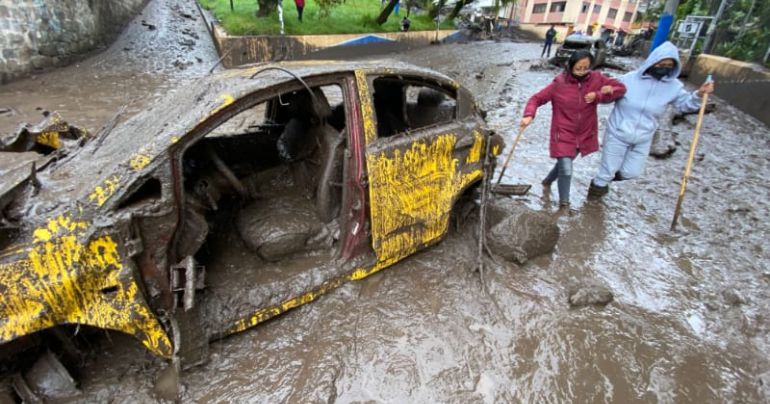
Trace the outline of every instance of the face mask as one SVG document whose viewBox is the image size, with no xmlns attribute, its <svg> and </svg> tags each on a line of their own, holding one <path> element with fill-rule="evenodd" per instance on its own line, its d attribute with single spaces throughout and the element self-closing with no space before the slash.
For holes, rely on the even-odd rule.
<svg viewBox="0 0 770 404">
<path fill-rule="evenodd" d="M 586 72 L 581 75 L 577 75 L 574 73 L 570 72 L 571 76 L 577 80 L 577 81 L 581 81 L 585 80 L 588 76 L 589 75 L 588 73 L 590 72 Z"/>
<path fill-rule="evenodd" d="M 659 80 L 670 75 L 673 71 L 673 67 L 661 67 L 651 66 L 647 71 L 648 74 L 653 77 Z"/>
</svg>

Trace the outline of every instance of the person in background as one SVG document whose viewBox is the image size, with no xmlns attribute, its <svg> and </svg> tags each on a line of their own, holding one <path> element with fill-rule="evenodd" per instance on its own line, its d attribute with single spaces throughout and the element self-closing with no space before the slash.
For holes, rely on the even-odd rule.
<svg viewBox="0 0 770 404">
<path fill-rule="evenodd" d="M 557 33 L 555 29 L 555 25 L 552 24 L 550 28 L 546 32 L 545 37 L 545 41 L 543 46 L 543 50 L 541 53 L 541 58 L 543 55 L 547 55 L 547 57 L 550 57 L 551 47 L 553 43 Z"/>
<path fill-rule="evenodd" d="M 570 191 L 573 160 L 580 154 L 585 156 L 599 150 L 598 137 L 597 103 L 609 103 L 623 96 L 625 88 L 620 82 L 590 69 L 593 62 L 593 54 L 584 50 L 578 50 L 571 55 L 565 70 L 560 74 L 546 87 L 528 99 L 520 124 L 521 129 L 526 128 L 534 118 L 539 106 L 552 102 L 552 114 L 549 149 L 551 157 L 557 159 L 554 167 L 542 182 L 546 192 L 550 192 L 550 185 L 557 180 L 560 208 L 568 208 L 570 204 Z"/>
<path fill-rule="evenodd" d="M 295 4 L 297 9 L 298 17 L 299 21 L 302 22 L 303 9 L 304 9 L 305 4 L 305 0 L 295 0 Z"/>
<path fill-rule="evenodd" d="M 678 49 L 670 42 L 664 42 L 652 52 L 639 68 L 620 77 L 619 81 L 627 87 L 626 95 L 617 101 L 610 115 L 602 149 L 601 165 L 589 188 L 588 195 L 591 199 L 600 198 L 609 192 L 609 182 L 636 178 L 642 174 L 644 167 L 660 117 L 670 103 L 680 112 L 692 112 L 699 109 L 701 96 L 713 92 L 714 82 L 706 82 L 696 91 L 689 93 L 678 79 L 681 68 L 678 55 Z"/>
<path fill-rule="evenodd" d="M 411 23 L 407 16 L 404 16 L 401 21 L 400 23 L 400 27 L 402 32 L 406 32 L 409 31 L 409 30 Z"/>
</svg>

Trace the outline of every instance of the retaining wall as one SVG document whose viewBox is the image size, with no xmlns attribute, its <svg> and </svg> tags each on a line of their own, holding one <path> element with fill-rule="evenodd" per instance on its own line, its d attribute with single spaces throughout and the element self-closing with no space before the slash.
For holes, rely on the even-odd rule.
<svg viewBox="0 0 770 404">
<path fill-rule="evenodd" d="M 702 54 L 697 57 L 687 80 L 696 85 L 703 83 L 707 74 L 712 74 L 715 84 L 715 94 L 726 101 L 770 126 L 770 71 L 758 65 L 734 60 L 719 56 Z"/>
<path fill-rule="evenodd" d="M 112 41 L 135 15 L 142 10 L 147 0 L 0 0 L 0 79 L 0 83 L 22 76 L 34 70 L 67 64 L 79 59 L 85 54 Z"/>
<path fill-rule="evenodd" d="M 436 40 L 442 41 L 460 34 L 456 31 L 448 30 L 366 34 L 322 35 L 275 36 L 229 36 L 222 27 L 215 23 L 209 25 L 215 45 L 222 58 L 223 65 L 228 68 L 246 64 L 276 60 L 284 60 L 305 58 L 320 51 L 325 51 L 317 56 L 332 57 L 338 57 L 342 54 L 359 54 L 358 50 L 377 54 L 377 48 L 381 51 L 396 48 L 401 49 L 427 45 Z"/>
</svg>

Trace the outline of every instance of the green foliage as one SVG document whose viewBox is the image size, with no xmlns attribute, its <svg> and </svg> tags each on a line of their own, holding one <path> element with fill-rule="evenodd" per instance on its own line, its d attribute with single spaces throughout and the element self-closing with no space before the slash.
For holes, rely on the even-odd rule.
<svg viewBox="0 0 770 404">
<path fill-rule="evenodd" d="M 286 35 L 335 34 L 377 32 L 396 32 L 400 30 L 399 20 L 405 15 L 406 10 L 402 9 L 399 16 L 391 15 L 383 25 L 379 26 L 373 23 L 380 12 L 380 2 L 373 0 L 346 0 L 332 6 L 324 16 L 318 0 L 306 0 L 302 23 L 297 18 L 294 0 L 282 0 L 282 4 Z M 235 11 L 230 11 L 230 0 L 198 0 L 202 6 L 212 12 L 227 32 L 232 35 L 277 35 L 281 33 L 276 11 L 272 10 L 263 18 L 256 18 L 257 3 L 253 0 L 234 0 Z M 414 14 L 410 16 L 411 24 L 410 31 L 436 30 L 435 22 L 426 14 Z M 453 29 L 453 23 L 449 21 L 442 21 L 441 29 Z"/>
<path fill-rule="evenodd" d="M 343 3 L 347 0 L 315 0 L 313 1 L 319 5 L 320 11 L 319 15 L 323 17 L 327 17 L 330 15 L 331 9 Z"/>
<path fill-rule="evenodd" d="M 733 0 L 725 9 L 717 25 L 714 42 L 716 46 L 712 49 L 713 53 L 739 60 L 761 62 L 770 45 L 770 0 Z M 718 6 L 718 1 L 711 5 Z M 705 3 L 707 0 L 699 0 Z"/>
</svg>

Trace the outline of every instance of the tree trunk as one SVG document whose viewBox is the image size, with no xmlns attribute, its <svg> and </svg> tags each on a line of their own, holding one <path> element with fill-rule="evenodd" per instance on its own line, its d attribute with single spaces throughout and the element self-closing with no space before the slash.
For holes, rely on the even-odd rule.
<svg viewBox="0 0 770 404">
<path fill-rule="evenodd" d="M 435 19 L 438 15 L 441 9 L 445 4 L 447 0 L 440 0 L 439 3 L 431 7 L 429 11 L 429 15 L 431 19 Z"/>
<path fill-rule="evenodd" d="M 376 21 L 377 25 L 381 25 L 385 23 L 395 7 L 396 3 L 400 0 L 389 0 L 389 2 L 384 8 L 378 17 Z"/>
<path fill-rule="evenodd" d="M 457 17 L 457 16 L 462 8 L 466 5 L 472 1 L 473 0 L 458 0 L 454 7 L 452 11 L 447 18 L 447 20 L 452 20 Z"/>
<path fill-rule="evenodd" d="M 257 0 L 258 8 L 256 12 L 256 17 L 266 17 L 271 11 L 276 9 L 278 4 L 278 0 Z"/>
</svg>

